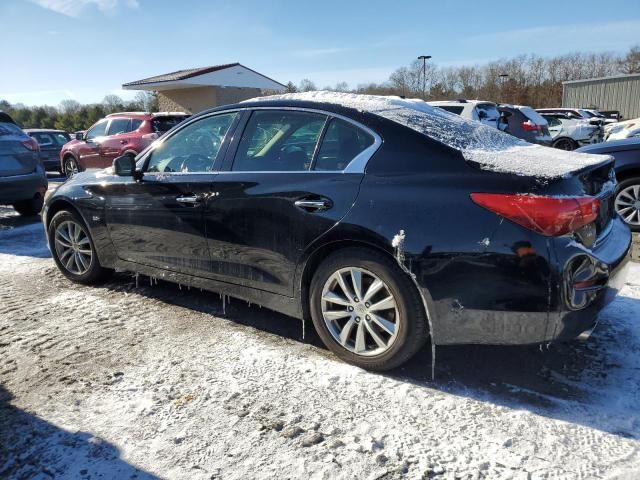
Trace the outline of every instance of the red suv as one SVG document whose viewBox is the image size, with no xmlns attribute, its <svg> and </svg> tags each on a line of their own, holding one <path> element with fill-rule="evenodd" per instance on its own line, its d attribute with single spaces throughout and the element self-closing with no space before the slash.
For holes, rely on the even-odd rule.
<svg viewBox="0 0 640 480">
<path fill-rule="evenodd" d="M 76 139 L 65 144 L 60 153 L 61 171 L 67 176 L 91 168 L 105 168 L 111 166 L 113 161 L 116 157 L 128 154 L 135 156 L 160 136 L 185 119 L 189 117 L 188 113 L 176 112 L 145 113 L 141 112 L 123 112 L 111 114 L 100 120 L 83 133 L 76 133 Z"/>
</svg>

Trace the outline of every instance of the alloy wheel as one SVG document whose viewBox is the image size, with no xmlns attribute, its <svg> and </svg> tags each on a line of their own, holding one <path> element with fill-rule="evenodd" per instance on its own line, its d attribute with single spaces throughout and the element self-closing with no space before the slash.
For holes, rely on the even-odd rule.
<svg viewBox="0 0 640 480">
<path fill-rule="evenodd" d="M 332 274 L 324 284 L 321 300 L 321 310 L 325 325 L 336 342 L 352 353 L 363 356 L 373 356 L 382 354 L 390 348 L 396 339 L 400 322 L 400 317 L 396 300 L 385 282 L 371 272 L 361 268 L 350 267 L 340 269 Z"/>
<path fill-rule="evenodd" d="M 72 157 L 69 157 L 65 160 L 64 165 L 64 172 L 68 178 L 80 172 L 76 162 Z"/>
<path fill-rule="evenodd" d="M 555 148 L 567 151 L 571 151 L 575 149 L 575 147 L 572 141 L 567 139 L 562 139 L 557 142 L 554 146 Z"/>
<path fill-rule="evenodd" d="M 54 242 L 57 255 L 60 262 L 67 271 L 75 275 L 82 275 L 86 273 L 91 266 L 93 255 L 91 244 L 88 236 L 83 227 L 76 222 L 68 220 L 61 223 L 57 226 L 55 231 Z"/>
<path fill-rule="evenodd" d="M 631 185 L 621 190 L 617 195 L 615 201 L 615 207 L 616 211 L 624 220 L 628 224 L 636 226 L 640 226 L 640 184 Z"/>
</svg>

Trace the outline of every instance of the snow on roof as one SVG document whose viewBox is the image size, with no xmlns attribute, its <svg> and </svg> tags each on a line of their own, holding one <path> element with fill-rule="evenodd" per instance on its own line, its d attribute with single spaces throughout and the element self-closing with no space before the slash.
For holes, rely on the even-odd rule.
<svg viewBox="0 0 640 480">
<path fill-rule="evenodd" d="M 558 178 L 589 166 L 604 162 L 612 157 L 571 152 L 531 144 L 476 121 L 468 120 L 439 108 L 433 107 L 419 99 L 404 99 L 394 96 L 380 96 L 322 91 L 287 94 L 255 98 L 247 101 L 292 100 L 335 104 L 374 114 L 406 126 L 461 152 L 466 160 L 477 163 L 482 169 L 505 173 L 546 178 Z"/>
</svg>

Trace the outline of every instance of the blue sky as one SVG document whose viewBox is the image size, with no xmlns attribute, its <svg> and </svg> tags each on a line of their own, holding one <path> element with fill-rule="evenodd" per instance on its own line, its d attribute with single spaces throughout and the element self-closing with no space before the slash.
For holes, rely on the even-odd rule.
<svg viewBox="0 0 640 480">
<path fill-rule="evenodd" d="M 130 95 L 119 90 L 122 83 L 179 69 L 238 61 L 284 83 L 309 78 L 319 87 L 345 81 L 351 86 L 368 81 L 383 82 L 393 70 L 409 63 L 419 54 L 430 54 L 438 65 L 478 64 L 523 53 L 535 53 L 546 56 L 577 51 L 625 51 L 634 44 L 640 44 L 640 11 L 637 0 L 618 0 L 611 4 L 601 1 L 467 1 L 334 1 L 312 2 L 280 0 L 259 1 L 171 0 L 3 0 L 0 4 L 0 22 L 3 40 L 0 97 L 14 103 L 57 105 L 62 99 L 73 98 L 84 103 L 100 101 L 107 93 Z"/>
</svg>

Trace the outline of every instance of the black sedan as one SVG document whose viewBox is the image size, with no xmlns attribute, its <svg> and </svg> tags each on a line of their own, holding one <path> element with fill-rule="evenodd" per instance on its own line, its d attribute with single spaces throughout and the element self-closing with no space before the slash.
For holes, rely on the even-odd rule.
<svg viewBox="0 0 640 480">
<path fill-rule="evenodd" d="M 132 271 L 240 298 L 301 319 L 310 318 L 323 341 L 340 358 L 367 369 L 384 370 L 399 366 L 417 352 L 430 337 L 434 345 L 469 343 L 504 344 L 538 344 L 587 336 L 597 321 L 597 314 L 623 283 L 631 244 L 629 228 L 614 214 L 612 197 L 615 186 L 611 159 L 533 146 L 501 132 L 418 102 L 391 97 L 373 97 L 318 92 L 257 100 L 206 111 L 181 123 L 136 158 L 119 157 L 112 169 L 75 175 L 47 199 L 43 216 L 54 261 L 65 276 L 76 282 L 90 284 L 104 279 L 114 270 Z"/>
<path fill-rule="evenodd" d="M 633 231 L 640 232 L 640 138 L 630 138 L 621 140 L 610 141 L 583 147 L 577 151 L 594 154 L 605 154 L 613 156 L 615 160 L 615 169 L 618 185 L 616 193 L 615 206 L 617 212 L 628 224 Z"/>
</svg>

